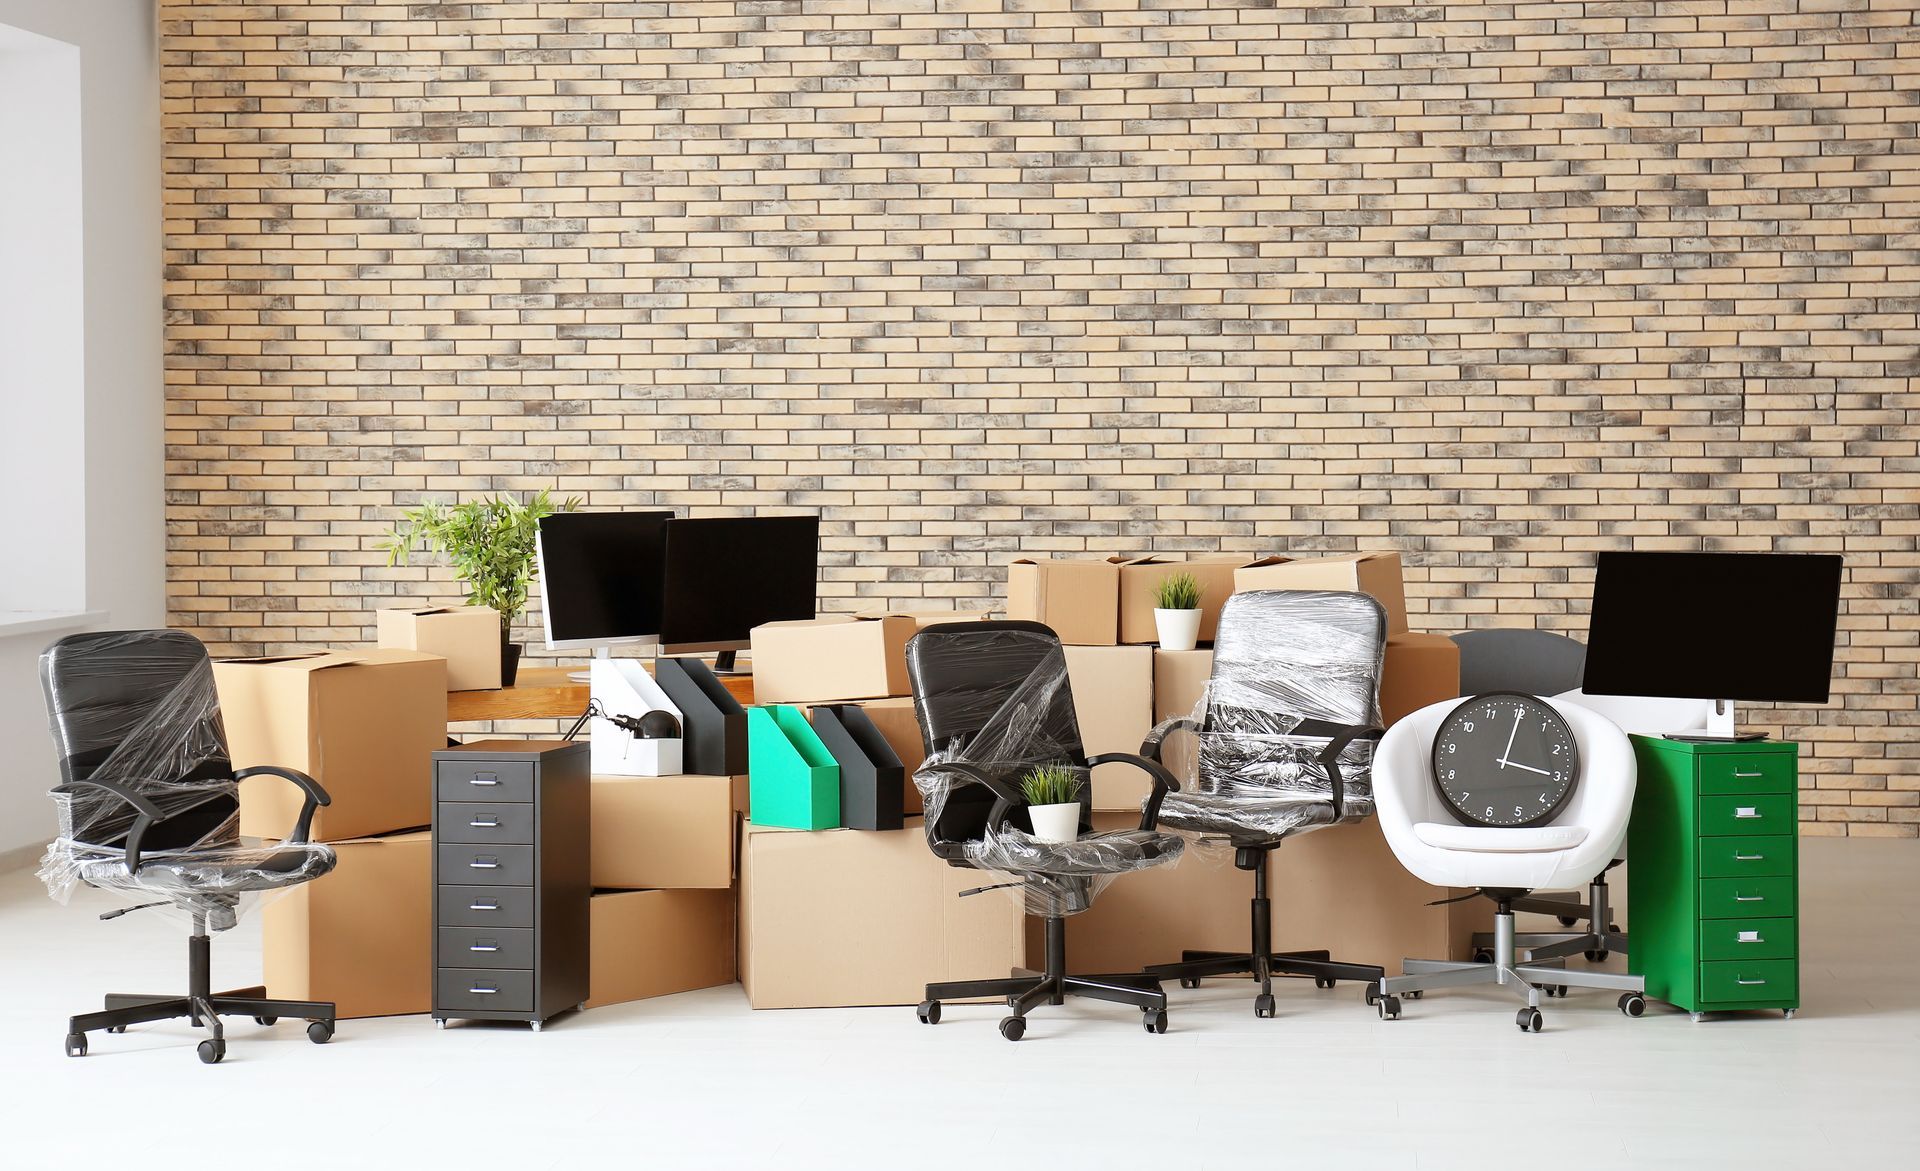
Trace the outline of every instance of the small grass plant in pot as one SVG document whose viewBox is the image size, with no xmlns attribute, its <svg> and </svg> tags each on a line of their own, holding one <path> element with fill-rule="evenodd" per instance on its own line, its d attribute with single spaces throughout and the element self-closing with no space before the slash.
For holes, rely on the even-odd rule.
<svg viewBox="0 0 1920 1171">
<path fill-rule="evenodd" d="M 1078 839 L 1081 808 L 1079 799 L 1083 781 L 1069 765 L 1056 763 L 1033 767 L 1021 778 L 1021 788 L 1027 803 L 1034 838 L 1043 841 L 1061 843 L 1073 842 Z"/>
<path fill-rule="evenodd" d="M 1202 613 L 1200 606 L 1203 590 L 1195 576 L 1186 572 L 1174 572 L 1162 577 L 1155 587 L 1156 608 L 1154 612 L 1160 648 L 1172 651 L 1189 651 L 1195 649 Z"/>
<path fill-rule="evenodd" d="M 512 626 L 528 606 L 530 587 L 538 573 L 536 546 L 539 520 L 557 512 L 576 511 L 581 501 L 575 496 L 556 502 L 545 488 L 524 502 L 505 495 L 453 504 L 426 502 L 405 511 L 386 542 L 390 565 L 405 565 L 416 548 L 441 555 L 468 589 L 468 604 L 492 607 L 501 616 L 502 686 L 514 685 L 521 648 L 512 641 Z"/>
</svg>

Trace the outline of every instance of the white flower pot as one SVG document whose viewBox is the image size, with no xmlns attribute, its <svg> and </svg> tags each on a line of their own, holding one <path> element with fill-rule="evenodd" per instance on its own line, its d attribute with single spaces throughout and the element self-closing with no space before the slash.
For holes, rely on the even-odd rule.
<svg viewBox="0 0 1920 1171">
<path fill-rule="evenodd" d="M 1069 843 L 1077 840 L 1081 813 L 1081 803 L 1077 802 L 1028 807 L 1032 827 L 1032 836 L 1037 840 L 1059 843 Z"/>
<path fill-rule="evenodd" d="M 1169 609 L 1155 608 L 1154 612 L 1160 647 L 1172 651 L 1189 651 L 1195 649 L 1202 613 L 1200 609 Z"/>
</svg>

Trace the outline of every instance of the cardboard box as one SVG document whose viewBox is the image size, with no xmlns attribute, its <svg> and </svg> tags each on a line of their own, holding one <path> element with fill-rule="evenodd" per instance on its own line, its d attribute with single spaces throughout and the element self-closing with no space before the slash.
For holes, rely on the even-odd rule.
<svg viewBox="0 0 1920 1171">
<path fill-rule="evenodd" d="M 1118 642 L 1119 566 L 1114 560 L 1080 559 L 1019 559 L 1008 565 L 1006 614 L 1009 619 L 1040 622 L 1052 628 L 1062 643 L 1072 645 L 1112 646 Z"/>
<path fill-rule="evenodd" d="M 333 802 L 317 811 L 312 826 L 313 841 L 337 841 L 421 827 L 431 823 L 433 752 L 445 747 L 447 719 L 446 659 L 392 648 L 216 662 L 214 673 L 234 768 L 273 764 L 305 772 L 320 782 Z M 279 778 L 263 777 L 242 782 L 240 833 L 277 840 L 292 828 L 305 796 L 298 788 Z"/>
<path fill-rule="evenodd" d="M 1337 961 L 1379 964 L 1398 975 L 1403 958 L 1470 959 L 1472 932 L 1491 929 L 1493 904 L 1483 899 L 1436 907 L 1426 904 L 1461 892 L 1432 887 L 1415 879 L 1394 858 L 1375 822 L 1371 820 L 1302 833 L 1268 856 L 1275 950 L 1327 949 Z M 1068 920 L 1068 956 L 1075 971 L 1135 971 L 1148 964 L 1178 961 L 1183 949 L 1243 952 L 1250 946 L 1249 904 L 1253 891 L 1253 874 L 1233 867 L 1230 853 L 1214 858 L 1190 851 L 1177 865 L 1119 877 L 1104 890 L 1089 911 Z M 1094 814 L 1095 830 L 1131 829 L 1138 822 L 1125 814 Z M 1301 997 L 1344 995 L 1316 992 L 1309 981 L 1299 981 Z"/>
<path fill-rule="evenodd" d="M 1389 726 L 1400 718 L 1422 707 L 1460 694 L 1460 653 L 1457 644 L 1444 635 L 1417 632 L 1392 635 L 1387 638 L 1379 687 L 1379 698 L 1384 723 Z"/>
<path fill-rule="evenodd" d="M 1136 753 L 1153 726 L 1153 684 L 1154 648 L 1141 646 L 1067 646 L 1065 656 L 1077 722 L 1085 752 L 1090 756 L 1113 751 Z M 1097 767 L 1092 774 L 1092 807 L 1096 810 L 1131 810 L 1137 813 L 1152 786 L 1147 772 L 1127 764 L 1110 764 Z"/>
<path fill-rule="evenodd" d="M 810 834 L 746 826 L 741 849 L 739 974 L 755 1009 L 918 1004 L 927 982 L 1002 977 L 1025 962 L 1024 912 L 1017 898 L 1002 890 L 961 898 L 959 892 L 992 881 L 979 871 L 949 866 L 929 851 L 918 819 L 902 830 L 874 832 L 840 830 Z"/>
<path fill-rule="evenodd" d="M 733 777 L 698 775 L 641 777 L 594 775 L 590 782 L 591 853 L 590 882 L 595 889 L 726 889 L 732 885 L 736 871 L 735 846 L 739 804 Z"/>
<path fill-rule="evenodd" d="M 899 614 L 873 619 L 834 616 L 802 621 L 768 623 L 751 630 L 755 700 L 761 704 L 831 702 L 909 695 L 911 690 L 906 670 L 905 645 L 917 629 L 914 619 Z"/>
<path fill-rule="evenodd" d="M 334 870 L 320 879 L 294 887 L 265 904 L 261 918 L 264 982 L 269 998 L 333 1001 L 341 1019 L 430 1012 L 432 1007 L 433 938 L 431 834 L 422 831 L 332 843 L 338 859 Z"/>
<path fill-rule="evenodd" d="M 749 762 L 749 815 L 755 825 L 810 830 L 837 828 L 840 824 L 839 766 L 797 707 L 773 705 L 748 708 Z"/>
<path fill-rule="evenodd" d="M 1408 626 L 1400 557 L 1397 552 L 1373 551 L 1350 554 L 1304 558 L 1277 558 L 1266 564 L 1237 569 L 1234 574 L 1234 593 L 1255 590 L 1340 590 L 1364 592 L 1376 598 L 1386 611 L 1388 634 L 1407 632 Z"/>
<path fill-rule="evenodd" d="M 585 1007 L 591 1008 L 729 984 L 735 980 L 735 921 L 733 893 L 729 890 L 643 890 L 596 893 L 590 901 L 590 995 Z"/>
<path fill-rule="evenodd" d="M 885 618 L 905 618 L 913 621 L 915 633 L 932 626 L 963 621 L 981 621 L 993 617 L 995 610 L 988 608 L 902 608 L 898 609 L 872 609 L 856 611 L 853 616 L 862 620 L 877 620 Z"/>
<path fill-rule="evenodd" d="M 1235 590 L 1234 581 L 1236 570 L 1278 564 L 1282 558 L 1222 554 L 1186 559 L 1152 556 L 1131 559 L 1120 564 L 1119 641 L 1123 644 L 1154 644 L 1160 641 L 1155 616 L 1157 586 L 1167 577 L 1181 572 L 1193 575 L 1201 586 L 1201 620 L 1197 638 L 1204 643 L 1215 639 L 1221 607 Z"/>
<path fill-rule="evenodd" d="M 377 645 L 382 648 L 418 651 L 447 659 L 447 690 L 452 691 L 500 689 L 501 685 L 502 628 L 498 612 L 490 607 L 465 606 L 383 609 L 376 613 Z"/>
<path fill-rule="evenodd" d="M 1153 662 L 1154 724 L 1158 725 L 1172 717 L 1190 717 L 1204 694 L 1211 672 L 1213 652 L 1207 648 L 1190 651 L 1171 651 L 1155 649 Z"/>
</svg>

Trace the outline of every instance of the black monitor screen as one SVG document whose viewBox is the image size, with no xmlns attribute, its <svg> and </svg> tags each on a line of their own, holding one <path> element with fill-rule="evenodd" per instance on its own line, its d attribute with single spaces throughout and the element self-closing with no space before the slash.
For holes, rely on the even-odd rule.
<svg viewBox="0 0 1920 1171">
<path fill-rule="evenodd" d="M 1828 700 L 1843 559 L 1836 555 L 1663 552 L 1611 552 L 1599 554 L 1590 622 L 1583 689 L 1593 694 L 1757 701 L 1820 703 Z"/>
<path fill-rule="evenodd" d="M 766 622 L 815 618 L 818 569 L 818 516 L 678 519 L 667 526 L 666 562 L 661 641 L 666 648 L 715 649 L 746 646 L 751 628 Z"/>
<path fill-rule="evenodd" d="M 558 513 L 539 520 L 543 603 L 549 643 L 558 647 L 656 636 L 661 630 L 661 577 L 666 523 L 673 517 L 671 511 Z"/>
</svg>

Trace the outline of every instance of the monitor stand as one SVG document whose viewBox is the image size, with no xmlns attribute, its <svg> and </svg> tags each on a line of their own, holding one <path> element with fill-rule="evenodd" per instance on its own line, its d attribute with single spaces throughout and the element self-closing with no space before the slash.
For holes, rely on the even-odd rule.
<svg viewBox="0 0 1920 1171">
<path fill-rule="evenodd" d="M 1697 731 L 1666 733 L 1663 738 L 1679 741 L 1707 743 L 1722 742 L 1749 742 L 1765 740 L 1769 735 L 1764 732 L 1742 732 L 1737 729 L 1734 714 L 1734 703 L 1729 700 L 1715 700 L 1709 713 L 1706 729 Z"/>
<path fill-rule="evenodd" d="M 582 670 L 570 672 L 568 678 L 570 682 L 579 683 L 591 683 L 591 672 L 590 667 Z M 610 647 L 602 646 L 594 649 L 593 655 L 594 659 L 612 659 Z"/>
<path fill-rule="evenodd" d="M 712 670 L 716 676 L 727 676 L 745 674 L 749 675 L 750 671 L 744 672 L 738 669 L 736 661 L 737 650 L 722 650 L 717 652 Z"/>
</svg>

